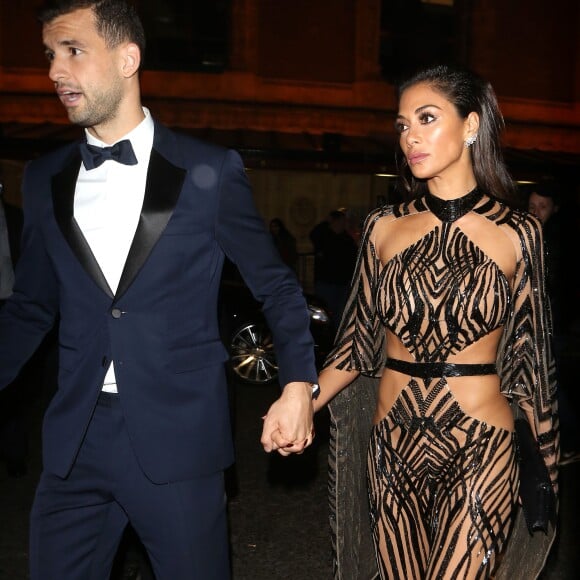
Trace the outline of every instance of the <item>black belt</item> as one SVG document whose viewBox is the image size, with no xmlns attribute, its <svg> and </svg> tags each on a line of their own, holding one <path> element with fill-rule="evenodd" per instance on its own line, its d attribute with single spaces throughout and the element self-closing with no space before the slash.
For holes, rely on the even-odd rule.
<svg viewBox="0 0 580 580">
<path fill-rule="evenodd" d="M 409 362 L 397 359 L 390 358 L 385 362 L 385 367 L 402 373 L 407 375 L 426 379 L 436 377 L 455 377 L 497 374 L 496 363 L 482 364 L 459 364 L 443 362 Z"/>
</svg>

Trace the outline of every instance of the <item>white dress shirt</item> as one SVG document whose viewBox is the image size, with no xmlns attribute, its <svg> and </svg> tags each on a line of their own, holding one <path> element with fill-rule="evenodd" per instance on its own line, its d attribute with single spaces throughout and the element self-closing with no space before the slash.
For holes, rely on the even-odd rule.
<svg viewBox="0 0 580 580">
<path fill-rule="evenodd" d="M 138 163 L 131 166 L 122 164 L 112 160 L 107 160 L 98 167 L 87 171 L 82 163 L 77 180 L 74 203 L 74 216 L 98 263 L 111 289 L 115 294 L 139 220 L 144 197 L 148 165 L 153 143 L 154 125 L 148 109 L 144 108 L 145 119 L 134 129 L 122 138 L 131 141 Z M 104 380 L 103 390 L 109 392 L 117 392 L 117 388 L 113 364 L 111 364 Z M 86 137 L 89 144 L 104 147 L 115 143 L 104 144 L 86 131 Z"/>
</svg>

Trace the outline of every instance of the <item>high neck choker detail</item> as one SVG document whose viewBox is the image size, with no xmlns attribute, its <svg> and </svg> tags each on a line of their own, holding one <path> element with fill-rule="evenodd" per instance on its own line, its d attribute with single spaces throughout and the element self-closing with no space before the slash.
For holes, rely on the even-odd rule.
<svg viewBox="0 0 580 580">
<path fill-rule="evenodd" d="M 482 199 L 483 195 L 476 186 L 473 190 L 461 197 L 449 200 L 444 200 L 435 196 L 429 192 L 426 193 L 425 200 L 428 209 L 439 219 L 444 222 L 452 222 L 456 221 L 465 215 L 475 207 L 478 202 Z"/>
</svg>

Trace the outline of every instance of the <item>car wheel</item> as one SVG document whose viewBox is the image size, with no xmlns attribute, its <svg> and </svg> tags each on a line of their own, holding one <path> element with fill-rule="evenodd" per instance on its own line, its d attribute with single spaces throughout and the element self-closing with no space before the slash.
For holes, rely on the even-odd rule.
<svg viewBox="0 0 580 580">
<path fill-rule="evenodd" d="M 233 335 L 230 342 L 230 360 L 233 373 L 242 381 L 254 384 L 269 384 L 278 378 L 278 367 L 275 356 L 271 331 L 265 325 L 256 323 L 248 323 L 239 328 Z"/>
</svg>

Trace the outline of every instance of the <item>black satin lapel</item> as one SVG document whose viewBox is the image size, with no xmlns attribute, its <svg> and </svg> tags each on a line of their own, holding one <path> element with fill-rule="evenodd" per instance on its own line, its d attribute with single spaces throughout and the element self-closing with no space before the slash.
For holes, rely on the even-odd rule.
<svg viewBox="0 0 580 580">
<path fill-rule="evenodd" d="M 142 267 L 171 217 L 184 182 L 186 170 L 175 166 L 153 149 L 149 164 L 144 200 L 138 225 L 119 284 L 116 295 L 116 300 L 126 291 Z"/>
<path fill-rule="evenodd" d="M 81 159 L 79 154 L 72 158 L 71 162 L 58 174 L 52 178 L 52 194 L 55 217 L 62 233 L 79 261 L 88 274 L 93 278 L 96 284 L 107 294 L 113 298 L 113 293 L 79 226 L 74 218 L 74 197 Z"/>
</svg>

